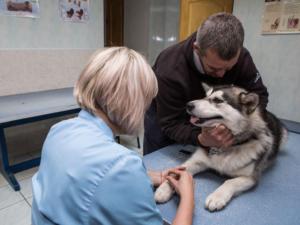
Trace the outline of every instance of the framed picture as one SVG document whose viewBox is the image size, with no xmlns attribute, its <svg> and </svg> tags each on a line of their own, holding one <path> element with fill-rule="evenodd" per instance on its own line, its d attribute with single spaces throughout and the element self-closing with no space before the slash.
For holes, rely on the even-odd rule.
<svg viewBox="0 0 300 225">
<path fill-rule="evenodd" d="M 0 0 L 0 5 L 2 13 L 13 16 L 29 17 L 34 18 L 39 17 L 39 5 L 38 0 Z"/>
<path fill-rule="evenodd" d="M 283 34 L 296 33 L 300 33 L 300 0 L 265 0 L 265 8 L 263 16 L 262 27 L 262 34 Z"/>
<path fill-rule="evenodd" d="M 87 22 L 89 19 L 89 13 L 90 15 L 89 8 L 89 0 L 59 0 L 59 9 L 61 18 L 65 21 L 74 22 Z"/>
</svg>

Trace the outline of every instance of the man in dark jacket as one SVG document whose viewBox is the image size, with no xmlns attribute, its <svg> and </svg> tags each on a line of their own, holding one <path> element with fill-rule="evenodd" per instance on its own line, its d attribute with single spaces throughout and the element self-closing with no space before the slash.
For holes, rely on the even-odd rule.
<svg viewBox="0 0 300 225">
<path fill-rule="evenodd" d="M 261 77 L 255 66 L 250 54 L 247 49 L 243 47 L 244 35 L 244 30 L 240 21 L 233 15 L 226 13 L 218 13 L 209 17 L 198 29 L 197 33 L 193 34 L 184 41 L 170 47 L 161 52 L 157 59 L 153 68 L 158 80 L 159 90 L 157 97 L 153 101 L 145 117 L 144 154 L 150 153 L 158 149 L 174 143 L 198 145 L 209 147 L 225 147 L 230 146 L 233 142 L 233 138 L 231 132 L 223 124 L 213 128 L 200 128 L 192 125 L 189 121 L 190 118 L 186 111 L 185 107 L 187 102 L 205 97 L 205 92 L 201 84 L 203 82 L 213 85 L 232 84 L 242 87 L 249 91 L 257 93 L 260 97 L 260 104 L 265 108 L 268 102 L 268 92 L 262 81 Z"/>
</svg>

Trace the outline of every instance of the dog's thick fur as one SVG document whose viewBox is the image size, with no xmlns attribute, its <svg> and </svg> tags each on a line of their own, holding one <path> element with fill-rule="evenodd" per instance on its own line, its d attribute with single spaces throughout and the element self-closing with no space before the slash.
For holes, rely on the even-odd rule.
<svg viewBox="0 0 300 225">
<path fill-rule="evenodd" d="M 263 170 L 269 166 L 274 161 L 281 146 L 287 136 L 287 132 L 278 119 L 272 114 L 259 106 L 259 99 L 258 95 L 254 93 L 250 93 L 243 89 L 235 86 L 219 86 L 208 90 L 204 99 L 192 101 L 187 104 L 187 111 L 191 116 L 191 121 L 194 125 L 202 127 L 213 127 L 219 124 L 223 124 L 230 129 L 234 137 L 234 144 L 226 149 L 216 148 L 205 149 L 200 147 L 193 154 L 183 165 L 192 175 L 208 169 L 212 169 L 231 178 L 227 180 L 211 194 L 206 198 L 205 207 L 210 211 L 219 210 L 226 206 L 232 197 L 254 186 L 258 181 Z M 155 200 L 160 203 L 168 201 L 174 192 L 166 180 L 155 192 Z"/>
</svg>

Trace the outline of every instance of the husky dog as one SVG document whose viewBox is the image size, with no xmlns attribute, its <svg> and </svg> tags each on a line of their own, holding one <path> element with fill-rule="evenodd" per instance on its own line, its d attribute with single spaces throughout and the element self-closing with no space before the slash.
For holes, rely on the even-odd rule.
<svg viewBox="0 0 300 225">
<path fill-rule="evenodd" d="M 234 86 L 227 85 L 211 88 L 207 90 L 205 98 L 187 103 L 187 111 L 191 116 L 191 123 L 200 127 L 214 127 L 220 124 L 223 124 L 230 129 L 234 137 L 234 142 L 232 146 L 225 148 L 210 148 L 206 149 L 199 147 L 189 159 L 182 164 L 192 175 L 208 169 L 212 169 L 231 178 L 227 180 L 211 194 L 206 198 L 205 207 L 210 211 L 219 210 L 226 206 L 232 197 L 251 188 L 257 183 L 262 171 L 270 165 L 274 161 L 281 146 L 287 136 L 287 132 L 278 119 L 272 114 L 259 106 L 259 98 L 257 94 L 248 92 L 244 89 Z M 155 200 L 160 203 L 168 201 L 174 192 L 166 180 L 155 192 Z"/>
</svg>

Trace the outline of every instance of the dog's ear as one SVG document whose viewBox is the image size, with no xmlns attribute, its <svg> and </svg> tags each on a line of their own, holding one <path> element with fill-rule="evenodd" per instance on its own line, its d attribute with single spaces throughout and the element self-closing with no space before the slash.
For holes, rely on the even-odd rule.
<svg viewBox="0 0 300 225">
<path fill-rule="evenodd" d="M 247 114 L 250 114 L 254 112 L 257 107 L 259 103 L 259 96 L 255 93 L 247 93 L 243 92 L 239 94 L 239 99 L 240 103 L 246 107 L 246 110 Z"/>
<path fill-rule="evenodd" d="M 212 95 L 210 94 L 213 92 L 213 88 L 206 83 L 202 82 L 202 86 L 206 94 L 206 96 Z"/>
</svg>

